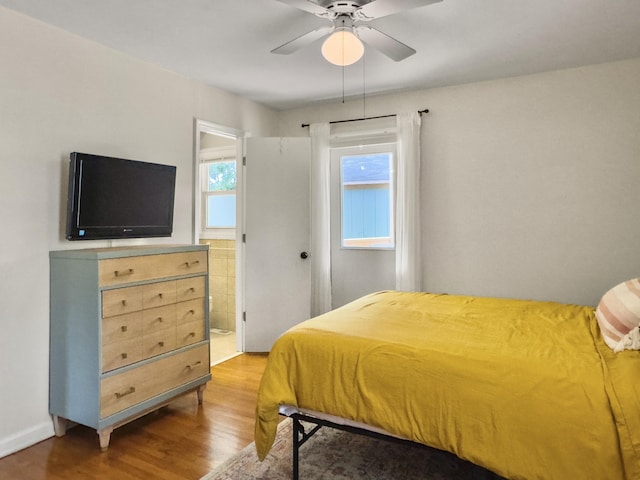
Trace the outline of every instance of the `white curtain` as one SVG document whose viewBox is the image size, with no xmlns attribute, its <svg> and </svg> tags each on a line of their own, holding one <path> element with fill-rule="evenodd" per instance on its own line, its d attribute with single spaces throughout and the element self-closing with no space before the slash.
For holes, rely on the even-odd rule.
<svg viewBox="0 0 640 480">
<path fill-rule="evenodd" d="M 331 269 L 330 236 L 330 124 L 326 123 L 315 123 L 310 125 L 311 148 L 311 178 L 310 183 L 311 197 L 311 315 L 316 316 L 331 310 Z"/>
<path fill-rule="evenodd" d="M 397 114 L 397 192 L 395 225 L 396 237 L 396 290 L 405 291 L 421 291 L 422 287 L 420 230 L 420 131 L 421 121 L 420 114 L 415 112 Z"/>
</svg>

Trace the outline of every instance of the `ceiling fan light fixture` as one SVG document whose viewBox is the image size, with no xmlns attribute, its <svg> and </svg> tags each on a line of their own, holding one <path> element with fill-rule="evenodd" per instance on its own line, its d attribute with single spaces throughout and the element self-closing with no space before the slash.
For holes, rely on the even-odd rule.
<svg viewBox="0 0 640 480">
<path fill-rule="evenodd" d="M 349 29 L 337 29 L 324 42 L 321 49 L 323 57 L 329 62 L 335 65 L 342 66 L 352 65 L 362 58 L 364 51 L 364 46 L 360 39 Z"/>
</svg>

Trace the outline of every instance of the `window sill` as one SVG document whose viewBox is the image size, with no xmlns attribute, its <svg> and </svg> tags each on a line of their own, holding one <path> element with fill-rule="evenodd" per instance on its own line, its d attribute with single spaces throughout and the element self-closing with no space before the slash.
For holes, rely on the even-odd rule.
<svg viewBox="0 0 640 480">
<path fill-rule="evenodd" d="M 219 229 L 213 229 L 205 231 L 200 233 L 200 239 L 215 239 L 236 240 L 236 228 L 221 228 Z"/>
</svg>

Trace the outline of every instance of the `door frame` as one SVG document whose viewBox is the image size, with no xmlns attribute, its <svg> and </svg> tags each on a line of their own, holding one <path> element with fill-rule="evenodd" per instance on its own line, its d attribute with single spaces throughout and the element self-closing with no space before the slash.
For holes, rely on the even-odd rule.
<svg viewBox="0 0 640 480">
<path fill-rule="evenodd" d="M 200 137 L 202 133 L 211 134 L 235 139 L 236 145 L 236 231 L 235 235 L 236 245 L 236 254 L 235 258 L 236 270 L 235 293 L 236 313 L 235 317 L 236 331 L 236 350 L 244 353 L 244 325 L 242 314 L 244 307 L 244 257 L 244 249 L 242 245 L 242 234 L 245 225 L 244 212 L 245 197 L 243 159 L 244 155 L 244 138 L 250 134 L 244 131 L 196 118 L 194 124 L 193 182 L 192 207 L 192 243 L 197 243 L 200 235 L 202 217 L 200 196 L 198 194 L 201 182 L 199 153 L 201 148 Z"/>
</svg>

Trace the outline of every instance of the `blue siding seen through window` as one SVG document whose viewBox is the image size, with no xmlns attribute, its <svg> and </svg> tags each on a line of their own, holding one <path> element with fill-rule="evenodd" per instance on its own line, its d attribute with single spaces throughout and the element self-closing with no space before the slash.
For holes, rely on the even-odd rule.
<svg viewBox="0 0 640 480">
<path fill-rule="evenodd" d="M 364 187 L 353 187 L 345 186 L 343 193 L 343 239 L 382 237 L 388 237 L 390 233 L 389 202 L 389 184 Z"/>
</svg>

